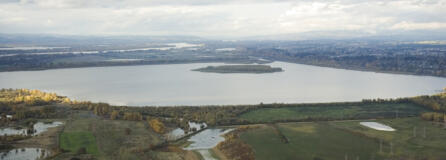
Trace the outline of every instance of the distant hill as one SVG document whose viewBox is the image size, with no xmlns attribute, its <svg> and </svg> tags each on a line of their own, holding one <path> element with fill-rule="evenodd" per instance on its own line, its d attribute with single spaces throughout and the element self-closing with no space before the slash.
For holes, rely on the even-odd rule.
<svg viewBox="0 0 446 160">
<path fill-rule="evenodd" d="M 88 36 L 66 35 L 62 35 L 40 34 L 0 34 L 0 43 L 5 45 L 9 44 L 14 45 L 67 45 L 98 44 L 106 44 L 129 43 L 139 43 L 162 42 L 188 42 L 203 41 L 204 39 L 199 37 L 191 36 Z"/>
<path fill-rule="evenodd" d="M 252 36 L 240 38 L 240 40 L 261 40 L 284 41 L 307 40 L 374 40 L 403 41 L 414 41 L 437 40 L 446 40 L 446 32 L 434 30 L 430 31 L 396 31 L 389 33 L 373 33 L 361 31 L 354 31 L 338 30 L 333 31 L 316 31 L 296 33 L 284 34 L 267 35 L 257 36 Z"/>
</svg>

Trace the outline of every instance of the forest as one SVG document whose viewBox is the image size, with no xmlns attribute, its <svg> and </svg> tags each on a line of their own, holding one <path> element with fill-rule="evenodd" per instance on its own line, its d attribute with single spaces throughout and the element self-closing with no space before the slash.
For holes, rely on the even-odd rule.
<svg viewBox="0 0 446 160">
<path fill-rule="evenodd" d="M 409 98 L 387 99 L 365 99 L 360 102 L 309 103 L 297 104 L 284 104 L 280 103 L 251 105 L 197 106 L 175 106 L 151 107 L 113 106 L 106 103 L 95 103 L 87 101 L 77 101 L 51 93 L 47 93 L 36 90 L 18 89 L 2 89 L 0 99 L 0 109 L 4 115 L 13 115 L 13 119 L 17 120 L 34 117 L 62 116 L 56 111 L 65 110 L 79 110 L 90 111 L 96 115 L 109 119 L 116 120 L 120 119 L 124 120 L 137 121 L 147 120 L 153 124 L 158 124 L 157 120 L 163 120 L 170 123 L 174 123 L 185 128 L 184 119 L 188 121 L 205 122 L 210 126 L 221 125 L 234 125 L 258 123 L 242 117 L 250 112 L 255 113 L 261 111 L 272 110 L 297 109 L 304 114 L 306 118 L 300 119 L 281 117 L 280 122 L 297 121 L 323 121 L 341 119 L 351 119 L 366 118 L 363 116 L 384 117 L 395 117 L 395 111 L 399 110 L 399 116 L 415 116 L 423 110 L 444 113 L 446 106 L 446 100 L 445 93 L 441 93 L 429 96 L 421 96 Z M 347 114 L 340 112 L 343 116 L 339 117 L 332 115 L 327 117 L 314 114 L 334 107 L 335 110 L 351 113 Z M 376 115 L 370 114 L 370 109 L 375 110 Z M 353 113 L 349 112 L 352 108 L 356 108 Z M 378 113 L 379 106 L 384 106 Z M 360 113 L 363 109 L 367 114 Z M 32 108 L 39 105 L 38 109 Z M 330 112 L 331 115 L 338 112 Z"/>
</svg>

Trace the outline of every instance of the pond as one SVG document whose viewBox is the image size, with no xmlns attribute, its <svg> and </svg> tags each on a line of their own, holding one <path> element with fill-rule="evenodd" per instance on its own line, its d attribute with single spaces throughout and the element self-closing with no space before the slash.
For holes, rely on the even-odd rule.
<svg viewBox="0 0 446 160">
<path fill-rule="evenodd" d="M 50 128 L 56 127 L 61 125 L 64 123 L 56 121 L 54 122 L 46 123 L 42 122 L 38 122 L 35 124 L 34 125 L 35 133 L 32 135 L 37 135 L 48 130 Z"/>
<path fill-rule="evenodd" d="M 211 129 L 206 129 L 193 136 L 188 139 L 189 142 L 193 142 L 192 143 L 183 149 L 188 150 L 193 150 L 199 153 L 206 160 L 215 160 L 216 158 L 212 156 L 210 149 L 211 149 L 216 146 L 221 142 L 225 140 L 225 138 L 221 136 L 223 135 L 233 130 L 234 129 L 226 129 L 215 128 Z"/>
<path fill-rule="evenodd" d="M 377 130 L 384 131 L 395 131 L 395 129 L 389 126 L 376 122 L 360 122 L 361 125 Z"/>
<path fill-rule="evenodd" d="M 166 134 L 167 139 L 170 140 L 174 140 L 182 137 L 186 135 L 187 135 L 185 131 L 184 130 L 180 128 L 177 128 L 173 130 Z M 192 130 L 198 131 L 207 127 L 207 125 L 206 123 L 188 122 L 190 131 L 194 131 Z M 188 132 L 188 134 L 191 134 L 193 132 Z"/>
<path fill-rule="evenodd" d="M 234 129 L 205 129 L 199 133 L 189 138 L 188 141 L 193 142 L 188 146 L 183 149 L 190 150 L 195 150 L 210 149 L 214 147 L 219 143 L 225 140 L 222 136 L 223 135 L 233 130 Z"/>
<path fill-rule="evenodd" d="M 299 103 L 349 101 L 359 101 L 363 99 L 382 98 L 392 98 L 422 95 L 436 93 L 446 86 L 446 78 L 424 76 L 404 75 L 345 70 L 281 62 L 275 62 L 268 64 L 274 67 L 280 67 L 285 71 L 265 74 L 224 74 L 195 72 L 190 70 L 211 65 L 224 65 L 220 63 L 205 63 L 131 66 L 101 67 L 60 69 L 37 71 L 0 72 L 0 88 L 20 88 L 37 89 L 49 92 L 53 92 L 77 100 L 87 100 L 95 102 L 106 102 L 117 105 L 130 105 L 139 106 L 152 105 L 157 106 L 180 105 L 222 105 L 271 103 Z"/>
<path fill-rule="evenodd" d="M 48 130 L 48 128 L 56 127 L 63 124 L 62 122 L 57 122 L 58 121 L 54 122 L 46 123 L 42 122 L 38 122 L 33 125 L 35 132 L 31 135 L 37 135 Z M 27 129 L 25 128 L 18 129 L 14 128 L 1 128 L 0 131 L 0 135 L 26 135 L 27 133 Z"/>
<path fill-rule="evenodd" d="M 12 119 L 14 117 L 11 115 L 6 115 L 6 119 Z M 0 115 L 0 119 L 2 119 L 2 117 Z"/>
<path fill-rule="evenodd" d="M 39 148 L 16 148 L 18 149 L 14 149 L 7 151 L 0 151 L 0 160 L 36 160 L 43 159 L 51 155 L 51 152 L 47 150 Z"/>
</svg>

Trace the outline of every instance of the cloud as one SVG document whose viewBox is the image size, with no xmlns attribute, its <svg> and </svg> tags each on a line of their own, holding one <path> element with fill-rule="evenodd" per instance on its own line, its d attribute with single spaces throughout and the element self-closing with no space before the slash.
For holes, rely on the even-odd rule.
<svg viewBox="0 0 446 160">
<path fill-rule="evenodd" d="M 400 29 L 405 30 L 431 30 L 446 29 L 446 23 L 435 22 L 421 23 L 417 23 L 404 21 L 393 25 L 391 28 L 392 29 L 396 29 L 396 30 Z"/>
<path fill-rule="evenodd" d="M 383 34 L 397 30 L 442 30 L 446 32 L 444 25 L 446 21 L 446 0 L 311 0 L 198 0 L 110 0 L 5 0 L 0 2 L 0 32 L 7 33 L 47 33 L 70 34 L 122 34 L 145 35 L 194 35 L 208 37 L 236 37 L 293 33 L 316 31 L 361 31 L 370 33 Z"/>
</svg>

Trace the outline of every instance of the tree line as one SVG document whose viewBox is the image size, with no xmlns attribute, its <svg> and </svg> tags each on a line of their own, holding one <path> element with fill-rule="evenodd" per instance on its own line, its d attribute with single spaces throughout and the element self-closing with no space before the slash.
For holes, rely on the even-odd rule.
<svg viewBox="0 0 446 160">
<path fill-rule="evenodd" d="M 442 93 L 437 95 L 425 96 L 420 96 L 412 98 L 384 99 L 365 99 L 359 102 L 345 102 L 323 103 L 297 104 L 286 104 L 280 103 L 248 105 L 227 105 L 221 106 L 217 105 L 211 106 L 186 106 L 164 107 L 141 107 L 119 106 L 113 106 L 106 103 L 95 103 L 87 101 L 79 101 L 71 100 L 65 97 L 59 96 L 53 93 L 47 93 L 36 90 L 18 89 L 2 89 L 0 92 L 0 110 L 4 113 L 9 113 L 13 114 L 15 119 L 34 118 L 47 118 L 53 116 L 58 108 L 53 105 L 48 105 L 39 106 L 39 104 L 63 104 L 74 110 L 87 110 L 92 112 L 96 115 L 113 120 L 120 120 L 141 121 L 145 120 L 149 122 L 154 118 L 158 118 L 158 121 L 165 123 L 173 123 L 188 131 L 188 121 L 199 122 L 206 122 L 209 126 L 220 125 L 248 124 L 251 123 L 237 116 L 255 110 L 265 108 L 298 107 L 341 106 L 349 106 L 386 103 L 413 103 L 433 111 L 442 112 L 446 112 L 446 93 Z M 26 109 L 30 106 L 38 106 L 38 109 Z M 316 120 L 309 117 L 308 120 Z"/>
</svg>

